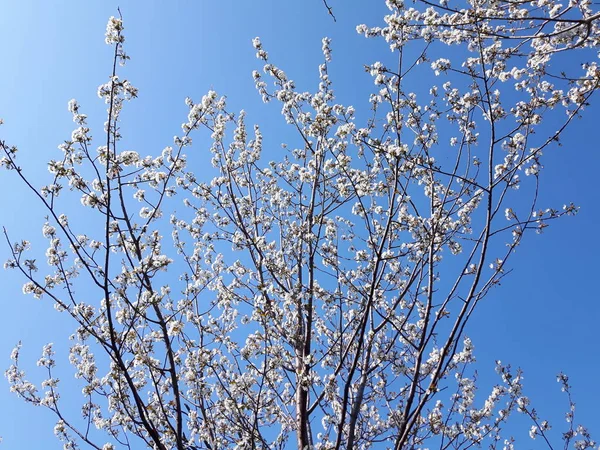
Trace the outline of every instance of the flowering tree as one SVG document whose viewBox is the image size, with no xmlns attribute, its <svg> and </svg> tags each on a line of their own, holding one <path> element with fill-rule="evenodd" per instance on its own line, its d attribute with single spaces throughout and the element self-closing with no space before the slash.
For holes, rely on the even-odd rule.
<svg viewBox="0 0 600 450">
<path fill-rule="evenodd" d="M 513 448 L 502 428 L 511 412 L 518 410 L 532 419 L 531 437 L 538 436 L 552 449 L 548 422 L 541 420 L 522 392 L 521 374 L 498 362 L 501 383 L 476 407 L 473 345 L 464 332 L 476 306 L 507 272 L 509 258 L 530 230 L 540 232 L 554 219 L 578 212 L 574 204 L 555 208 L 537 204 L 543 151 L 557 142 L 600 85 L 600 69 L 594 61 L 600 43 L 599 14 L 588 0 L 571 0 L 567 6 L 550 0 L 513 2 L 484 0 L 404 3 L 390 0 L 383 27 L 358 26 L 356 31 L 370 38 L 384 38 L 394 57 L 394 66 L 377 61 L 367 66 L 375 84 L 368 113 L 337 103 L 327 71 L 331 58 L 330 39 L 324 38 L 318 90 L 300 93 L 286 73 L 271 62 L 259 38 L 252 41 L 264 70 L 252 74 L 264 102 L 280 102 L 282 115 L 294 134 L 282 157 L 267 163 L 261 157 L 263 139 L 258 125 L 248 132 L 243 111 L 236 115 L 227 110 L 225 99 L 211 90 L 198 103 L 188 98 L 189 114 L 180 135 L 156 157 L 120 150 L 122 107 L 137 95 L 137 88 L 118 76 L 118 63 L 126 63 L 122 19 L 110 18 L 105 41 L 115 49 L 111 75 L 97 92 L 108 106 L 104 141 L 94 149 L 86 118 L 75 99 L 68 104 L 77 127 L 48 166 L 54 180 L 39 188 L 18 165 L 17 149 L 2 141 L 2 165 L 29 187 L 49 215 L 42 231 L 49 244 L 46 254 L 49 269 L 40 277 L 28 241 L 12 242 L 5 231 L 13 256 L 5 265 L 25 276 L 24 293 L 48 297 L 77 324 L 69 359 L 83 385 L 82 420 L 63 415 L 51 344 L 37 363 L 47 370 L 47 379 L 37 388 L 19 367 L 19 346 L 13 353 L 14 364 L 5 372 L 14 392 L 28 402 L 50 408 L 58 418 L 55 432 L 68 448 L 88 447 L 105 450 L 140 445 L 155 449 L 282 448 L 466 448 L 484 443 Z M 212 163 L 218 175 L 204 180 L 187 165 L 185 152 L 201 129 L 210 132 Z M 74 229 L 61 208 L 75 193 L 86 213 L 102 219 L 102 231 Z M 563 437 L 565 447 L 595 447 L 587 431 L 570 423 Z M 424 89 L 418 81 L 436 76 L 439 83 Z M 550 118 L 559 125 L 554 132 L 541 125 Z M 553 66 L 569 60 L 569 69 L 556 72 Z M 568 393 L 568 379 L 562 374 L 558 379 Z"/>
</svg>

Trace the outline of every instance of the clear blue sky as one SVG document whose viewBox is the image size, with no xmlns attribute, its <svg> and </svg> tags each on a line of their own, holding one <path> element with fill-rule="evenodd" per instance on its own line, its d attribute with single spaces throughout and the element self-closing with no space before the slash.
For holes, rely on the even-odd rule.
<svg viewBox="0 0 600 450">
<path fill-rule="evenodd" d="M 172 142 L 187 114 L 184 97 L 198 99 L 211 88 L 228 97 L 231 110 L 247 109 L 249 123 L 259 122 L 267 139 L 284 141 L 286 131 L 274 105 L 264 107 L 254 88 L 251 71 L 259 67 L 250 40 L 259 35 L 274 61 L 296 80 L 301 90 L 316 86 L 322 36 L 331 36 L 334 61 L 330 72 L 340 101 L 360 107 L 365 104 L 365 91 L 360 86 L 371 86 L 362 66 L 387 56 L 386 47 L 358 36 L 353 29 L 358 23 L 379 24 L 381 2 L 329 0 L 339 20 L 334 24 L 319 0 L 289 1 L 206 0 L 173 2 L 144 1 L 96 2 L 65 1 L 47 2 L 23 0 L 3 3 L 0 19 L 0 117 L 6 121 L 0 130 L 1 138 L 20 148 L 21 163 L 40 184 L 47 175 L 46 161 L 56 155 L 56 146 L 69 137 L 74 126 L 65 105 L 73 97 L 79 101 L 96 135 L 100 134 L 105 108 L 96 95 L 96 87 L 107 80 L 112 52 L 103 39 L 107 19 L 120 5 L 125 21 L 126 51 L 132 58 L 124 73 L 140 91 L 140 96 L 124 113 L 123 129 L 128 146 L 144 154 L 157 152 Z M 529 236 L 512 261 L 513 271 L 482 305 L 468 334 L 473 338 L 482 376 L 492 373 L 495 358 L 525 369 L 527 389 L 540 414 L 563 414 L 567 405 L 555 381 L 555 374 L 563 370 L 571 377 L 580 418 L 594 431 L 600 433 L 597 404 L 600 399 L 598 337 L 600 310 L 597 261 L 600 250 L 597 228 L 600 218 L 597 184 L 600 156 L 596 143 L 600 98 L 596 95 L 597 107 L 589 108 L 584 119 L 575 123 L 563 138 L 564 147 L 547 151 L 543 199 L 559 205 L 573 201 L 582 207 L 580 215 L 553 224 L 542 236 Z M 53 310 L 48 300 L 36 301 L 21 294 L 21 280 L 12 272 L 0 272 L 2 323 L 0 330 L 0 369 L 8 368 L 10 350 L 19 339 L 24 343 L 23 359 L 32 369 L 43 344 L 52 340 L 64 350 L 73 325 Z M 4 449 L 62 449 L 52 433 L 55 418 L 48 412 L 28 406 L 8 392 L 7 382 L 0 380 L 0 435 L 4 437 Z M 0 172 L 0 224 L 7 227 L 13 240 L 26 238 L 39 241 L 44 214 L 15 178 Z M 67 391 L 71 374 L 67 371 L 61 375 L 63 390 Z M 524 441 L 523 448 L 539 448 L 539 441 Z M 7 246 L 0 242 L 0 259 L 8 258 Z M 68 365 L 64 352 L 58 364 Z"/>
</svg>

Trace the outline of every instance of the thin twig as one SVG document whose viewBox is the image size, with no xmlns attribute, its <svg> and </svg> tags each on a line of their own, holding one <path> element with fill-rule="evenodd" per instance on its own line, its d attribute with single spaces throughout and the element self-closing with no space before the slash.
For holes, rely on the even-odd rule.
<svg viewBox="0 0 600 450">
<path fill-rule="evenodd" d="M 323 0 L 323 3 L 327 10 L 329 15 L 332 17 L 334 22 L 336 22 L 336 18 L 331 7 L 329 5 L 327 1 L 328 0 Z"/>
</svg>

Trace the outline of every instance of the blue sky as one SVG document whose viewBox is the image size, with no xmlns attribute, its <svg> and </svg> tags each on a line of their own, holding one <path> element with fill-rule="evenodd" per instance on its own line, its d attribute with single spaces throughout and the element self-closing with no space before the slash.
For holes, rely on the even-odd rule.
<svg viewBox="0 0 600 450">
<path fill-rule="evenodd" d="M 74 97 L 89 116 L 92 130 L 100 134 L 105 106 L 96 96 L 96 86 L 107 81 L 112 52 L 103 39 L 107 19 L 120 7 L 125 20 L 126 51 L 133 58 L 123 72 L 140 90 L 140 97 L 126 108 L 123 125 L 126 145 L 143 153 L 155 154 L 171 142 L 187 115 L 186 95 L 197 100 L 211 88 L 228 97 L 231 111 L 246 109 L 249 123 L 259 123 L 266 138 L 274 142 L 285 139 L 286 130 L 274 104 L 265 108 L 255 91 L 251 71 L 260 67 L 250 41 L 259 35 L 274 62 L 286 70 L 302 90 L 312 88 L 318 83 L 317 65 L 321 62 L 321 37 L 331 36 L 334 60 L 330 72 L 338 97 L 343 103 L 364 106 L 371 81 L 362 66 L 390 56 L 382 42 L 368 41 L 354 33 L 357 23 L 378 24 L 383 9 L 377 2 L 330 0 L 338 20 L 335 24 L 327 14 L 320 0 L 243 2 L 234 0 L 163 2 L 82 2 L 72 1 L 40 2 L 24 1 L 4 3 L 0 20 L 0 62 L 0 117 L 5 120 L 0 137 L 20 148 L 21 164 L 40 185 L 47 175 L 46 161 L 56 155 L 56 146 L 69 137 L 73 126 L 66 105 Z M 579 411 L 578 418 L 600 434 L 596 405 L 600 398 L 597 324 L 600 313 L 600 296 L 597 290 L 597 259 L 600 249 L 596 226 L 600 221 L 596 183 L 600 158 L 595 140 L 600 107 L 592 107 L 566 132 L 562 147 L 546 151 L 542 201 L 560 205 L 572 201 L 581 206 L 581 214 L 553 224 L 542 236 L 529 236 L 510 263 L 514 272 L 483 302 L 468 333 L 474 341 L 481 374 L 493 371 L 495 358 L 524 368 L 526 387 L 539 412 L 562 416 L 567 406 L 554 377 L 560 370 L 569 374 Z M 8 368 L 10 350 L 18 340 L 24 341 L 23 362 L 35 363 L 44 343 L 51 341 L 68 348 L 66 339 L 74 327 L 54 310 L 48 300 L 37 301 L 21 295 L 21 280 L 12 272 L 0 271 L 2 322 L 0 329 L 0 369 Z M 0 380 L 0 432 L 6 449 L 58 449 L 63 447 L 52 435 L 54 420 L 50 413 L 27 405 L 8 392 L 7 382 Z M 0 172 L 0 225 L 7 227 L 12 239 L 40 238 L 44 214 L 14 177 Z M 0 259 L 8 258 L 7 245 L 0 244 Z M 526 441 L 523 448 L 538 448 L 539 442 Z M 64 372 L 63 389 L 68 388 L 69 372 Z M 203 149 L 195 147 L 200 161 Z"/>
</svg>

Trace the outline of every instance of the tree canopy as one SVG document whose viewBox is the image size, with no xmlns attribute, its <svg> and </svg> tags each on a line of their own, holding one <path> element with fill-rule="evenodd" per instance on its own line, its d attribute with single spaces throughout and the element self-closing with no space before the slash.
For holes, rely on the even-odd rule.
<svg viewBox="0 0 600 450">
<path fill-rule="evenodd" d="M 12 143 L 1 141 L 3 176 L 23 184 L 48 217 L 41 230 L 47 243 L 43 264 L 29 241 L 5 229 L 11 256 L 5 265 L 25 279 L 23 293 L 49 300 L 75 324 L 68 359 L 82 385 L 81 413 L 74 417 L 64 413 L 53 345 L 47 344 L 38 363 L 48 376 L 37 386 L 22 369 L 17 345 L 6 375 L 13 391 L 29 403 L 46 407 L 58 417 L 54 432 L 67 448 L 239 449 L 272 448 L 356 449 L 361 448 L 512 448 L 513 440 L 506 424 L 514 411 L 525 415 L 531 435 L 550 447 L 596 448 L 586 429 L 574 422 L 568 377 L 560 373 L 558 380 L 568 395 L 567 429 L 557 435 L 524 394 L 521 372 L 498 360 L 498 384 L 476 399 L 478 383 L 469 323 L 481 302 L 509 274 L 516 249 L 533 234 L 543 232 L 554 220 L 578 213 L 576 204 L 541 204 L 544 153 L 560 143 L 562 135 L 587 108 L 600 84 L 598 8 L 589 1 L 416 1 L 387 0 L 387 13 L 380 23 L 356 25 L 356 32 L 378 42 L 386 56 L 363 64 L 371 76 L 369 97 L 356 107 L 338 101 L 330 71 L 335 62 L 335 43 L 324 37 L 317 88 L 306 92 L 268 55 L 269 45 L 256 36 L 252 41 L 258 62 L 252 76 L 260 98 L 279 107 L 286 136 L 277 151 L 266 149 L 261 125 L 249 125 L 244 111 L 231 111 L 226 96 L 211 90 L 199 99 L 185 98 L 188 112 L 178 135 L 157 153 L 133 150 L 128 134 L 141 131 L 124 113 L 140 91 L 120 73 L 127 60 L 125 33 L 127 22 L 119 14 L 109 19 L 104 40 L 114 51 L 108 80 L 97 89 L 107 108 L 104 127 L 93 132 L 84 109 L 75 99 L 67 104 L 76 127 L 47 164 L 51 179 L 42 185 L 20 166 L 22 155 Z M 197 167 L 189 153 L 199 140 L 205 166 Z M 324 11 L 344 27 L 334 5 L 324 2 Z M 79 216 L 90 217 L 89 227 L 79 227 Z"/>
</svg>

